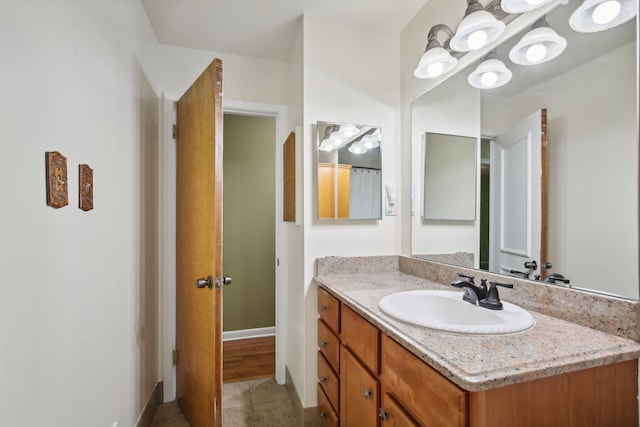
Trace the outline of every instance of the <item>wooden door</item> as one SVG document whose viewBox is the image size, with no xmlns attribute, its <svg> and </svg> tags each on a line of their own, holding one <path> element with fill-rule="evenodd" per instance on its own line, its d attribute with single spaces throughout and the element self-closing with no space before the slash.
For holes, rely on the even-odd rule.
<svg viewBox="0 0 640 427">
<path fill-rule="evenodd" d="M 537 111 L 496 137 L 491 149 L 491 208 L 490 218 L 493 235 L 490 252 L 490 270 L 504 274 L 509 274 L 513 271 L 530 273 L 532 279 L 537 275 L 545 275 L 541 266 L 546 260 L 546 145 L 547 141 L 546 108 Z M 538 268 L 526 268 L 524 264 L 534 261 Z"/>
<path fill-rule="evenodd" d="M 222 426 L 221 394 L 222 390 L 222 349 L 221 290 L 216 288 L 215 277 L 222 277 L 222 202 L 222 62 L 216 58 L 180 99 L 177 105 L 177 113 L 176 254 L 176 348 L 177 352 L 176 381 L 178 404 L 193 427 Z M 210 275 L 213 283 L 197 285 L 198 278 L 206 279 Z"/>
</svg>

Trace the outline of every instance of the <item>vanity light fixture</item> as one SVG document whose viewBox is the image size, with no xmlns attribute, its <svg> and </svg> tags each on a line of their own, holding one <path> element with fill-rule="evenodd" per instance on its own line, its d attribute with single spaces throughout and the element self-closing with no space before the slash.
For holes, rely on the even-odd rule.
<svg viewBox="0 0 640 427">
<path fill-rule="evenodd" d="M 349 146 L 348 151 L 354 154 L 363 154 L 367 152 L 367 148 L 365 148 L 359 141 L 355 141 Z"/>
<path fill-rule="evenodd" d="M 535 65 L 549 61 L 557 57 L 563 52 L 567 45 L 566 39 L 558 35 L 556 31 L 549 27 L 545 17 L 541 17 L 533 26 L 509 52 L 509 57 L 512 62 L 519 65 Z"/>
<path fill-rule="evenodd" d="M 570 27 L 577 32 L 586 33 L 602 31 L 618 26 L 628 21 L 637 15 L 637 0 L 585 0 L 572 14 L 569 20 Z"/>
<path fill-rule="evenodd" d="M 468 76 L 468 81 L 471 86 L 481 89 L 492 89 L 502 86 L 510 81 L 513 73 L 508 69 L 502 61 L 497 58 L 494 50 L 484 61 L 480 63 L 476 69 Z"/>
<path fill-rule="evenodd" d="M 414 72 L 414 77 L 422 79 L 435 78 L 452 70 L 457 64 L 457 59 L 453 57 L 447 49 L 449 41 L 453 35 L 453 31 L 447 26 L 443 24 L 437 24 L 432 27 L 428 34 L 428 41 L 424 52 L 419 61 L 419 63 Z M 444 32 L 448 37 L 443 48 L 437 40 L 438 32 Z"/>
<path fill-rule="evenodd" d="M 501 0 L 501 6 L 504 11 L 510 14 L 517 14 L 527 12 L 543 6 L 549 3 L 554 0 Z"/>
<path fill-rule="evenodd" d="M 454 50 L 460 52 L 466 52 L 476 50 L 494 42 L 505 32 L 505 23 L 497 19 L 494 14 L 486 10 L 478 0 L 468 0 L 468 5 L 465 12 L 465 16 L 458 26 L 457 30 L 450 42 L 450 47 Z"/>
</svg>

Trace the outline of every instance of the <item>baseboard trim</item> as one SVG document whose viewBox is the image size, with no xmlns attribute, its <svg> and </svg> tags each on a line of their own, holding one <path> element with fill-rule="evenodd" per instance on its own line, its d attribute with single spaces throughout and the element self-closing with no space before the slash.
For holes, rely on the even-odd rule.
<svg viewBox="0 0 640 427">
<path fill-rule="evenodd" d="M 154 387 L 148 399 L 141 412 L 137 422 L 136 423 L 136 427 L 150 427 L 153 417 L 158 407 L 163 401 L 163 385 L 161 380 Z"/>
<path fill-rule="evenodd" d="M 258 338 L 262 337 L 275 336 L 276 334 L 275 325 L 274 327 L 270 327 L 247 329 L 231 331 L 223 331 L 223 341 L 228 341 L 244 339 Z"/>
<path fill-rule="evenodd" d="M 320 420 L 318 409 L 317 407 L 303 408 L 301 400 L 294 384 L 288 368 L 285 368 L 286 382 L 287 390 L 294 407 L 298 420 L 298 425 L 305 427 L 318 427 Z"/>
</svg>

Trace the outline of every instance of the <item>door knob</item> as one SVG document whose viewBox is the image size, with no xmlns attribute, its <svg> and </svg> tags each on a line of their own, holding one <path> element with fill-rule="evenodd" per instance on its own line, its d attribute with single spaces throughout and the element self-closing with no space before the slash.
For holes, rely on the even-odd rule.
<svg viewBox="0 0 640 427">
<path fill-rule="evenodd" d="M 525 262 L 524 264 L 525 268 L 533 270 L 536 270 L 538 267 L 538 265 L 536 261 L 534 260 L 530 262 Z"/>
<path fill-rule="evenodd" d="M 210 274 L 205 280 L 205 278 L 201 278 L 197 279 L 196 286 L 197 284 L 197 288 L 203 288 L 207 287 L 211 289 L 212 289 L 213 284 L 212 283 L 212 278 Z"/>
<path fill-rule="evenodd" d="M 229 276 L 224 275 L 224 276 L 216 278 L 216 288 L 219 289 L 220 289 L 222 285 L 227 286 L 231 284 L 232 280 L 233 279 Z"/>
</svg>

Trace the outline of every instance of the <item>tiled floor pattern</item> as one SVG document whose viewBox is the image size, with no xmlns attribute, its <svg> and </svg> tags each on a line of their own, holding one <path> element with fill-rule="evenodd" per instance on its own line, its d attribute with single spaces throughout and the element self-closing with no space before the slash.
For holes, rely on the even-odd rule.
<svg viewBox="0 0 640 427">
<path fill-rule="evenodd" d="M 299 425 L 297 419 L 295 410 L 285 385 L 278 385 L 273 378 L 223 384 L 223 427 L 295 427 Z M 160 405 L 152 421 L 151 427 L 191 427 L 175 402 Z"/>
</svg>

